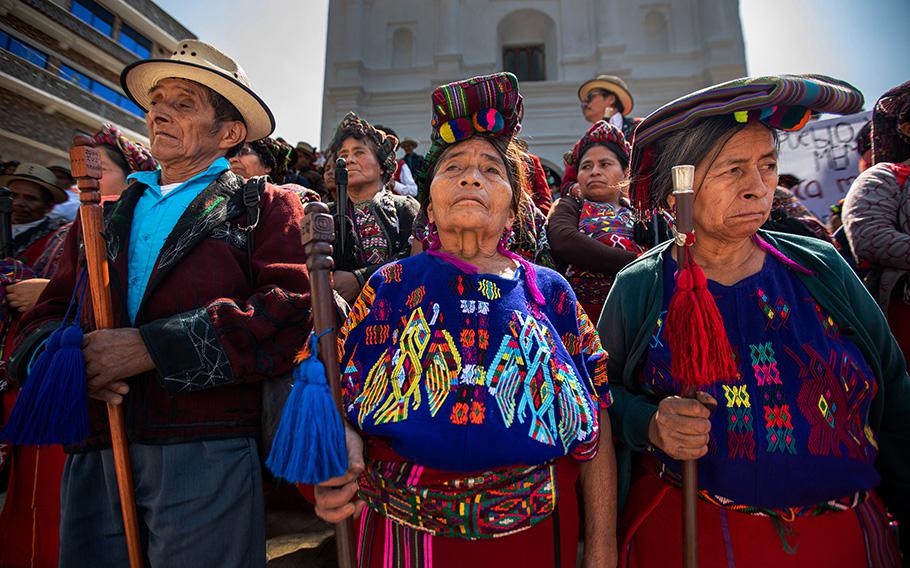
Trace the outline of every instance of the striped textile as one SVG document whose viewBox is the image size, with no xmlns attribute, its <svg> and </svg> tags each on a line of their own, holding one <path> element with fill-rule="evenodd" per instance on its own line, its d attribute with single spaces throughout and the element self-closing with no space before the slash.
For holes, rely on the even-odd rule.
<svg viewBox="0 0 910 568">
<path fill-rule="evenodd" d="M 785 130 L 797 130 L 804 125 L 810 112 L 841 114 L 852 114 L 862 110 L 864 99 L 860 91 L 848 83 L 827 76 L 806 74 L 741 78 L 702 89 L 668 103 L 647 116 L 635 130 L 630 161 L 632 194 L 636 207 L 647 210 L 653 207 L 649 200 L 650 180 L 653 164 L 653 152 L 648 152 L 653 143 L 668 133 L 688 127 L 706 117 L 738 114 L 738 120 L 744 119 L 742 112 L 756 111 L 759 119 L 770 127 Z"/>
</svg>

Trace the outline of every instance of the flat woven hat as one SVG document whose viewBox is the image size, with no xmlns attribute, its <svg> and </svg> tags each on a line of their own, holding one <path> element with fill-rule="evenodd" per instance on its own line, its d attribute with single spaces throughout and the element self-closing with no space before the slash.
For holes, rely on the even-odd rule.
<svg viewBox="0 0 910 568">
<path fill-rule="evenodd" d="M 665 105 L 650 114 L 639 124 L 634 133 L 630 161 L 632 198 L 637 208 L 642 211 L 650 210 L 650 184 L 654 163 L 653 144 L 667 134 L 691 126 L 706 117 L 729 115 L 740 122 L 747 122 L 750 117 L 755 117 L 769 127 L 787 131 L 798 130 L 806 124 L 812 112 L 839 114 L 852 114 L 862 110 L 864 101 L 862 93 L 850 84 L 827 76 L 805 74 L 756 77 L 747 77 L 719 84 L 688 94 Z"/>
<path fill-rule="evenodd" d="M 267 105 L 252 89 L 244 70 L 229 56 L 212 46 L 199 40 L 182 40 L 169 59 L 147 59 L 134 62 L 124 68 L 120 76 L 121 86 L 129 98 L 147 112 L 150 101 L 149 90 L 163 79 L 174 78 L 191 80 L 210 88 L 225 98 L 236 107 L 243 119 L 247 129 L 246 141 L 258 140 L 269 136 L 275 129 L 275 120 Z"/>
</svg>

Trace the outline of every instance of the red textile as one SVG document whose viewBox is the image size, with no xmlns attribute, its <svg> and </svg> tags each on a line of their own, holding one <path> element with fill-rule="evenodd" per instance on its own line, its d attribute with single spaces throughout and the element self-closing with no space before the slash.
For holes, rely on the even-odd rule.
<svg viewBox="0 0 910 568">
<path fill-rule="evenodd" d="M 26 446 L 14 446 L 11 453 L 11 467 L 9 485 L 6 501 L 0 516 L 0 566 L 9 568 L 28 567 L 35 568 L 56 567 L 58 563 L 60 508 L 60 482 L 66 456 L 61 446 L 40 447 Z M 3 414 L 8 417 L 16 397 L 16 391 L 11 389 L 3 394 Z"/>
<path fill-rule="evenodd" d="M 793 523 L 784 523 L 794 530 L 787 541 L 797 549 L 792 555 L 785 551 L 779 534 L 771 518 L 728 511 L 699 499 L 698 510 L 699 568 L 800 567 L 867 567 L 864 537 L 855 510 L 847 510 L 810 517 L 797 517 Z M 658 566 L 667 568 L 682 565 L 682 538 L 681 491 L 651 473 L 642 474 L 633 482 L 620 527 L 620 567 L 631 568 Z M 879 510 L 884 509 L 876 495 L 873 500 Z"/>
<path fill-rule="evenodd" d="M 556 482 L 559 497 L 555 514 L 526 530 L 503 537 L 470 541 L 456 538 L 432 537 L 430 546 L 432 558 L 424 561 L 425 565 L 434 568 L 462 568 L 466 566 L 520 566 L 524 568 L 550 568 L 555 566 L 555 540 L 554 521 L 559 523 L 559 566 L 563 568 L 575 568 L 577 564 L 579 533 L 579 509 L 575 489 L 579 474 L 579 462 L 570 456 L 556 461 Z M 384 557 L 393 559 L 391 566 L 405 566 L 408 551 L 395 546 L 396 542 L 386 543 L 386 518 L 379 514 L 373 514 L 365 528 L 369 539 L 363 549 L 363 567 L 385 567 Z M 363 524 L 359 518 L 355 523 L 359 531 Z"/>
<path fill-rule="evenodd" d="M 547 182 L 547 178 L 546 173 L 537 155 L 529 154 L 532 170 L 530 173 L 530 181 L 531 197 L 534 204 L 542 212 L 546 215 L 550 210 L 552 203 L 552 197 L 551 190 Z"/>
</svg>

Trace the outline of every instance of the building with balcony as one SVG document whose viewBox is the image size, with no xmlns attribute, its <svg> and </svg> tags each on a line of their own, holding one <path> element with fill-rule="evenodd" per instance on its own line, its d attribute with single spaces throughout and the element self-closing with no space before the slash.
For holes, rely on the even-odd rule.
<svg viewBox="0 0 910 568">
<path fill-rule="evenodd" d="M 401 137 L 411 137 L 421 142 L 421 150 L 426 150 L 430 128 L 430 94 L 435 86 L 459 79 L 506 70 L 516 73 L 526 105 L 522 135 L 544 164 L 561 173 L 563 155 L 588 127 L 580 111 L 577 90 L 583 81 L 603 72 L 623 77 L 636 100 L 632 115 L 643 117 L 666 102 L 697 89 L 747 74 L 737 0 L 330 0 L 321 141 L 328 145 L 336 125 L 350 109 L 372 121 L 393 127 Z"/>
<path fill-rule="evenodd" d="M 119 84 L 119 72 L 127 64 L 141 58 L 170 55 L 180 39 L 196 37 L 151 0 L 0 0 L 0 159 L 30 161 L 46 164 L 68 163 L 68 150 L 74 135 L 82 133 L 94 133 L 103 122 L 115 123 L 131 138 L 146 142 L 144 112 L 124 95 Z"/>
</svg>

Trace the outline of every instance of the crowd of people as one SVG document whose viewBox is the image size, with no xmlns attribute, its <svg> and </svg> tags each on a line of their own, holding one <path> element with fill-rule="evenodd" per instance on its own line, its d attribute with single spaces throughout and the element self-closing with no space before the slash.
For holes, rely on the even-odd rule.
<svg viewBox="0 0 910 568">
<path fill-rule="evenodd" d="M 557 183 L 520 137 L 524 103 L 516 77 L 506 72 L 456 81 L 434 89 L 427 152 L 392 129 L 348 112 L 325 149 L 272 137 L 276 121 L 235 60 L 207 43 L 186 39 L 168 59 L 145 59 L 126 66 L 120 79 L 129 97 L 147 112 L 148 149 L 109 125 L 74 142 L 99 149 L 103 174 L 100 185 L 114 327 L 95 331 L 82 287 L 86 266 L 75 181 L 66 167 L 4 162 L 0 182 L 13 194 L 12 233 L 0 281 L 0 386 L 4 424 L 49 337 L 73 313 L 81 314 L 90 435 L 74 446 L 0 444 L 0 464 L 7 493 L 0 519 L 0 566 L 124 566 L 128 557 L 105 403 L 123 406 L 143 552 L 150 566 L 264 566 L 265 560 L 264 458 L 271 442 L 263 435 L 263 385 L 290 375 L 312 327 L 309 277 L 301 237 L 306 204 L 322 200 L 336 220 L 332 280 L 340 313 L 339 358 L 348 471 L 302 491 L 312 499 L 318 516 L 333 523 L 355 516 L 356 562 L 361 566 L 677 566 L 683 557 L 681 462 L 699 460 L 697 524 L 700 566 L 898 566 L 910 556 L 910 84 L 898 85 L 874 103 L 872 120 L 855 141 L 863 170 L 826 225 L 789 190 L 799 179 L 777 173 L 778 132 L 798 129 L 819 113 L 850 114 L 863 110 L 863 95 L 848 83 L 816 74 L 742 78 L 688 94 L 641 118 L 633 117 L 634 98 L 622 78 L 602 74 L 582 84 L 577 94 L 588 128 L 564 154 L 564 175 Z M 694 165 L 692 230 L 677 230 L 680 211 L 672 169 Z M 688 398 L 680 368 L 713 352 L 715 374 Z M 711 330 L 689 325 L 691 337 L 680 338 L 685 297 L 716 316 Z M 339 191 L 335 161 L 345 159 L 346 192 Z M 682 353 L 686 340 L 707 345 Z"/>
</svg>

